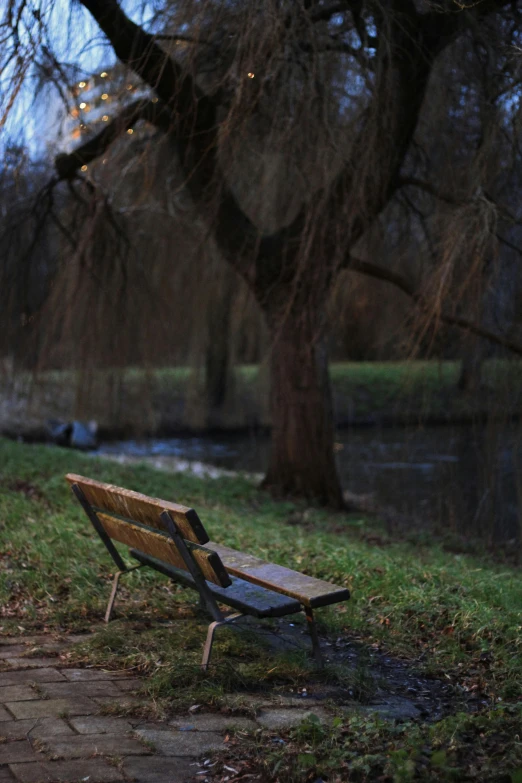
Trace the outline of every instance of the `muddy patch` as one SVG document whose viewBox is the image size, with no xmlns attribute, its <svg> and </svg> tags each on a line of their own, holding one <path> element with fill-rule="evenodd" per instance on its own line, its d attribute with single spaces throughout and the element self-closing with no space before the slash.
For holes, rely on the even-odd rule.
<svg viewBox="0 0 522 783">
<path fill-rule="evenodd" d="M 330 638 L 322 636 L 321 645 L 327 665 L 334 671 L 342 667 L 341 684 L 328 684 L 328 678 L 319 680 L 312 676 L 308 685 L 277 695 L 278 701 L 286 706 L 309 711 L 328 702 L 336 707 L 348 711 L 356 710 L 364 712 L 377 713 L 384 718 L 397 721 L 412 720 L 426 722 L 434 722 L 459 711 L 472 712 L 482 709 L 490 703 L 482 693 L 471 693 L 448 677 L 434 677 L 424 674 L 420 662 L 398 659 L 346 636 Z M 278 651 L 300 650 L 310 652 L 310 642 L 307 631 L 300 622 L 290 623 L 280 620 L 269 629 L 257 625 L 256 630 L 260 632 L 269 646 Z"/>
</svg>

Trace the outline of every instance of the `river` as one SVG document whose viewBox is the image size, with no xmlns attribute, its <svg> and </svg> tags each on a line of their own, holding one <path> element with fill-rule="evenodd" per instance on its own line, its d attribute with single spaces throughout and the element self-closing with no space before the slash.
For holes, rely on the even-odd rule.
<svg viewBox="0 0 522 783">
<path fill-rule="evenodd" d="M 388 510 L 390 519 L 395 515 L 414 519 L 416 525 L 447 530 L 459 535 L 486 540 L 489 544 L 516 547 L 520 545 L 522 522 L 522 425 L 502 426 L 494 425 L 384 428 L 373 427 L 346 429 L 338 433 L 336 450 L 342 486 L 359 495 L 371 495 L 375 504 Z M 114 456 L 121 455 L 152 461 L 160 457 L 164 465 L 171 458 L 201 462 L 227 470 L 262 473 L 266 467 L 269 453 L 269 438 L 256 434 L 237 436 L 211 436 L 119 441 L 102 444 L 97 453 Z"/>
</svg>

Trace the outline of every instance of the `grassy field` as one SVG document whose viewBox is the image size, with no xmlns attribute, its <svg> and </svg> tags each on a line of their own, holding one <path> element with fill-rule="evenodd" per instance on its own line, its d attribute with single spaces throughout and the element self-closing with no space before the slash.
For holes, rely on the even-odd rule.
<svg viewBox="0 0 522 783">
<path fill-rule="evenodd" d="M 26 374 L 0 383 L 0 432 L 35 430 L 48 418 L 95 418 L 105 432 L 122 434 L 143 431 L 153 434 L 185 429 L 264 427 L 270 424 L 268 405 L 268 374 L 265 367 L 243 366 L 235 370 L 226 404 L 219 413 L 208 414 L 205 400 L 202 376 L 186 368 L 168 368 L 149 371 L 134 369 L 118 372 L 107 371 L 77 376 L 70 372 L 47 372 L 35 378 Z M 465 420 L 486 414 L 509 415 L 522 412 L 522 361 L 491 360 L 484 363 L 480 389 L 470 395 L 457 391 L 460 363 L 449 361 L 383 362 L 337 363 L 330 366 L 336 416 L 339 423 L 446 421 Z"/>
<path fill-rule="evenodd" d="M 323 728 L 312 718 L 293 731 L 277 732 L 278 743 L 271 732 L 234 737 L 225 760 L 246 763 L 250 771 L 262 771 L 267 782 L 299 783 L 327 776 L 329 781 L 445 781 L 455 779 L 519 783 L 522 779 L 522 582 L 520 571 L 481 558 L 452 554 L 430 539 L 392 540 L 379 524 L 356 514 L 335 514 L 271 500 L 242 479 L 201 480 L 190 475 L 170 475 L 139 466 L 122 466 L 56 448 L 33 447 L 0 440 L 0 625 L 2 634 L 98 630 L 72 652 L 75 660 L 140 671 L 161 715 L 196 704 L 242 712 L 253 709 L 245 694 L 272 696 L 306 686 L 310 690 L 327 686 L 351 692 L 357 703 L 369 703 L 376 686 L 371 661 L 383 651 L 434 683 L 438 679 L 451 686 L 451 710 L 438 720 L 393 722 L 367 711 L 341 709 L 335 700 L 329 705 L 332 723 Z M 192 591 L 181 590 L 156 574 L 140 570 L 127 577 L 117 604 L 116 620 L 104 629 L 100 624 L 108 594 L 112 564 L 62 478 L 69 470 L 194 506 L 214 539 L 352 589 L 353 601 L 320 613 L 321 631 L 335 649 L 346 642 L 359 651 L 356 666 L 339 654 L 323 673 L 316 672 L 303 650 L 275 651 L 256 636 L 223 631 L 216 642 L 214 663 L 207 675 L 198 668 L 206 623 Z"/>
</svg>

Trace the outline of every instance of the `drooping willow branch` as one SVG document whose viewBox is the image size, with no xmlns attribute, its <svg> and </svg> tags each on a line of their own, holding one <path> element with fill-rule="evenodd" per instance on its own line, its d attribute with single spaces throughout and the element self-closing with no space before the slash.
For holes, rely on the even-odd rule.
<svg viewBox="0 0 522 783">
<path fill-rule="evenodd" d="M 377 279 L 387 282 L 399 289 L 423 309 L 427 309 L 427 303 L 422 293 L 416 290 L 410 281 L 400 273 L 351 256 L 344 268 Z M 522 346 L 516 342 L 495 332 L 491 331 L 468 319 L 448 313 L 441 312 L 438 317 L 441 322 L 460 328 L 505 348 L 522 357 Z"/>
<path fill-rule="evenodd" d="M 71 153 L 57 156 L 55 163 L 59 179 L 66 180 L 72 179 L 81 167 L 91 162 L 102 154 L 118 137 L 139 120 L 144 120 L 152 123 L 166 132 L 172 129 L 172 114 L 164 104 L 141 100 L 129 105 L 105 128 L 99 134 Z M 345 268 L 392 284 L 408 296 L 425 310 L 427 304 L 421 292 L 417 291 L 408 279 L 396 271 L 350 256 Z M 449 325 L 453 325 L 490 341 L 522 356 L 522 346 L 506 337 L 490 331 L 468 319 L 447 313 L 440 313 L 439 320 Z M 407 181 L 403 183 L 417 185 L 417 182 Z"/>
</svg>

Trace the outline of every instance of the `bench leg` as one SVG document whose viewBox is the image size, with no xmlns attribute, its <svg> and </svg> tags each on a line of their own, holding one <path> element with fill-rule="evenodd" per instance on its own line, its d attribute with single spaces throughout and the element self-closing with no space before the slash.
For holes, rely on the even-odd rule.
<svg viewBox="0 0 522 783">
<path fill-rule="evenodd" d="M 122 574 L 126 572 L 123 571 L 117 571 L 114 577 L 113 581 L 112 588 L 105 615 L 104 620 L 105 623 L 109 623 L 111 616 L 117 592 L 118 589 L 119 579 Z"/>
<path fill-rule="evenodd" d="M 201 667 L 203 671 L 207 671 L 211 655 L 215 632 L 218 627 L 230 623 L 243 616 L 241 613 L 235 613 L 226 617 L 219 621 L 214 621 L 209 625 L 202 660 Z"/>
<path fill-rule="evenodd" d="M 320 646 L 319 638 L 312 609 L 305 606 L 305 613 L 311 638 L 313 652 L 317 665 L 322 669 L 324 665 L 324 662 Z"/>
<path fill-rule="evenodd" d="M 122 574 L 125 574 L 142 567 L 143 564 L 140 564 L 131 568 L 123 570 L 117 571 L 114 577 L 113 582 L 112 588 L 105 615 L 104 620 L 105 623 L 109 623 L 111 618 L 113 608 L 117 593 L 119 583 L 119 579 Z"/>
</svg>

